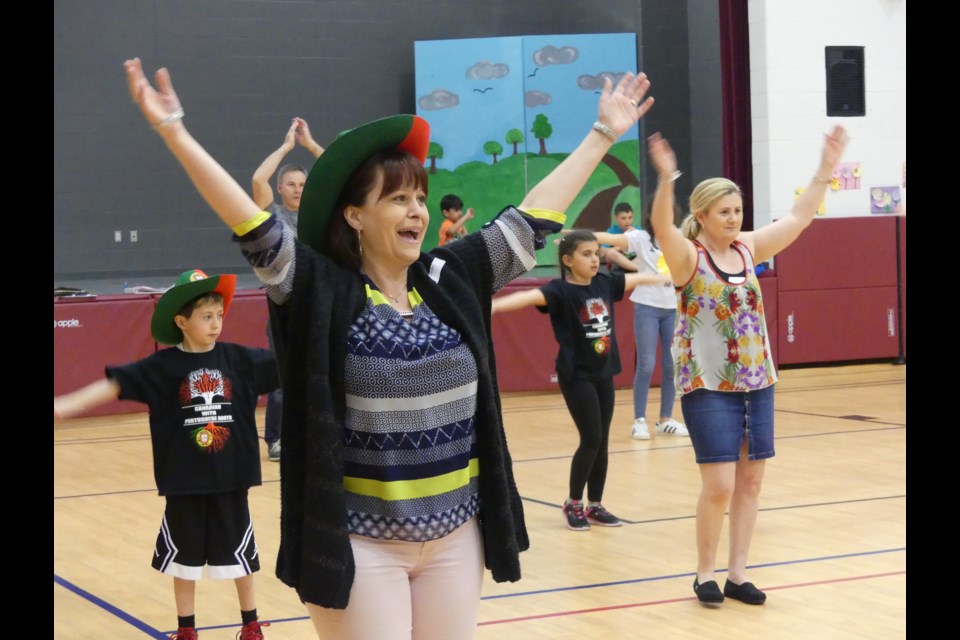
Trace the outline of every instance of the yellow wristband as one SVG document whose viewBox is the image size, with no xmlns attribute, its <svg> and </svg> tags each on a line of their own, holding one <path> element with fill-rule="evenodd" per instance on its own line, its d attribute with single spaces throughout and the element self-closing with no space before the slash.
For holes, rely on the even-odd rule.
<svg viewBox="0 0 960 640">
<path fill-rule="evenodd" d="M 535 218 L 547 220 L 559 223 L 561 225 L 565 223 L 566 218 L 565 214 L 554 210 L 539 208 L 528 208 L 523 211 Z"/>
<path fill-rule="evenodd" d="M 263 211 L 231 228 L 235 235 L 241 237 L 259 226 L 273 215 L 265 211 Z"/>
</svg>

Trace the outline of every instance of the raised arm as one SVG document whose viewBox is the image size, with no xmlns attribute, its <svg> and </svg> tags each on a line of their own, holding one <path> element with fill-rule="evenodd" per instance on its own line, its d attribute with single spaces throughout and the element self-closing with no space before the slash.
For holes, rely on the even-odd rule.
<svg viewBox="0 0 960 640">
<path fill-rule="evenodd" d="M 631 273 L 625 274 L 625 291 L 632 291 L 636 286 L 643 285 L 648 285 L 661 286 L 671 284 L 671 280 L 668 276 L 661 274 Z"/>
<path fill-rule="evenodd" d="M 602 245 L 609 245 L 618 249 L 625 251 L 629 249 L 627 236 L 624 234 L 616 234 L 605 232 L 593 231 L 594 236 L 596 236 L 598 242 Z"/>
<path fill-rule="evenodd" d="M 309 151 L 316 159 L 324 152 L 324 148 L 314 140 L 310 132 L 309 126 L 306 120 L 297 116 L 294 120 L 296 126 L 296 142 Z"/>
<path fill-rule="evenodd" d="M 849 137 L 844 127 L 837 125 L 825 138 L 819 166 L 808 185 L 797 200 L 790 214 L 755 231 L 740 233 L 740 238 L 753 252 L 755 260 L 759 263 L 772 257 L 791 244 L 813 220 L 828 186 L 832 181 L 832 174 L 842 156 L 844 150 L 849 141 Z"/>
<path fill-rule="evenodd" d="M 283 159 L 296 146 L 299 125 L 298 118 L 294 118 L 285 136 L 283 144 L 265 158 L 255 171 L 252 178 L 252 193 L 254 201 L 260 209 L 265 209 L 274 202 L 273 190 L 270 185 L 270 181 Z"/>
<path fill-rule="evenodd" d="M 491 313 L 499 313 L 513 311 L 532 306 L 546 306 L 547 302 L 546 298 L 542 291 L 538 288 L 534 288 L 505 295 L 493 298 L 492 303 Z"/>
<path fill-rule="evenodd" d="M 521 210 L 534 208 L 564 212 L 582 188 L 591 174 L 616 140 L 633 126 L 650 109 L 654 102 L 653 97 L 643 98 L 651 84 L 644 73 L 634 76 L 627 72 L 613 89 L 610 79 L 605 77 L 604 86 L 599 102 L 597 123 L 600 127 L 591 129 L 580 145 L 549 174 L 528 192 L 520 206 Z"/>
<path fill-rule="evenodd" d="M 54 397 L 53 401 L 54 407 L 54 419 L 69 418 L 74 417 L 103 404 L 119 398 L 120 394 L 120 385 L 115 381 L 106 377 L 73 392 Z"/>
<path fill-rule="evenodd" d="M 232 228 L 249 220 L 259 214 L 261 209 L 239 184 L 233 178 L 187 131 L 182 121 L 183 113 L 180 102 L 174 90 L 169 72 L 163 67 L 155 73 L 156 89 L 152 86 L 143 73 L 141 62 L 137 57 L 124 63 L 129 89 L 134 102 L 138 105 L 147 121 L 157 132 L 179 162 L 202 197 L 228 227 Z"/>
<path fill-rule="evenodd" d="M 648 154 L 658 177 L 657 187 L 651 206 L 651 219 L 657 243 L 660 247 L 675 282 L 679 284 L 687 281 L 692 274 L 696 264 L 696 250 L 691 241 L 685 238 L 674 223 L 675 183 L 677 175 L 677 162 L 675 154 L 668 142 L 659 133 L 655 133 L 648 138 Z"/>
</svg>

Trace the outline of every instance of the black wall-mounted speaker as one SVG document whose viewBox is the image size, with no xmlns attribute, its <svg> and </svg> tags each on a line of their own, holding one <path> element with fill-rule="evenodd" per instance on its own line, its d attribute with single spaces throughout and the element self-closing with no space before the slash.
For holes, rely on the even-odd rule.
<svg viewBox="0 0 960 640">
<path fill-rule="evenodd" d="M 836 46 L 826 46 L 825 52 L 827 115 L 837 117 L 865 116 L 864 47 Z"/>
</svg>

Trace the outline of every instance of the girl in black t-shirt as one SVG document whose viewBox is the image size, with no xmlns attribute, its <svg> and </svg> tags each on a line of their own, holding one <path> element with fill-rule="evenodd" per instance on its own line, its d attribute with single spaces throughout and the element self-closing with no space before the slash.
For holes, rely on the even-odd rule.
<svg viewBox="0 0 960 640">
<path fill-rule="evenodd" d="M 514 293 L 493 299 L 493 312 L 510 311 L 530 306 L 550 315 L 552 328 L 559 347 L 556 363 L 559 385 L 581 439 L 573 458 L 570 472 L 569 495 L 562 508 L 567 527 L 576 531 L 589 530 L 591 523 L 601 526 L 621 526 L 621 521 L 603 507 L 601 502 L 607 471 L 609 431 L 613 413 L 615 394 L 613 379 L 621 370 L 614 328 L 614 303 L 622 298 L 625 292 L 640 284 L 664 284 L 665 276 L 636 273 L 598 273 L 600 246 L 594 234 L 585 230 L 574 230 L 563 236 L 558 245 L 561 276 L 538 288 Z M 588 494 L 588 504 L 584 506 L 582 499 L 585 486 Z"/>
</svg>

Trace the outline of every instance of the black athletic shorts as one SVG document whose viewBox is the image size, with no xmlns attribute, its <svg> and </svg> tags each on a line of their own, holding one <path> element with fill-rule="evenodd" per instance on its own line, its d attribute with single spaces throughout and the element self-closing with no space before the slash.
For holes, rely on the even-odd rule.
<svg viewBox="0 0 960 640">
<path fill-rule="evenodd" d="M 260 569 L 259 557 L 247 501 L 248 489 L 231 492 L 212 494 L 167 496 L 165 512 L 156 544 L 152 566 L 163 573 L 188 580 L 200 580 L 206 565 L 207 576 L 213 579 L 235 579 L 254 573 Z"/>
</svg>

